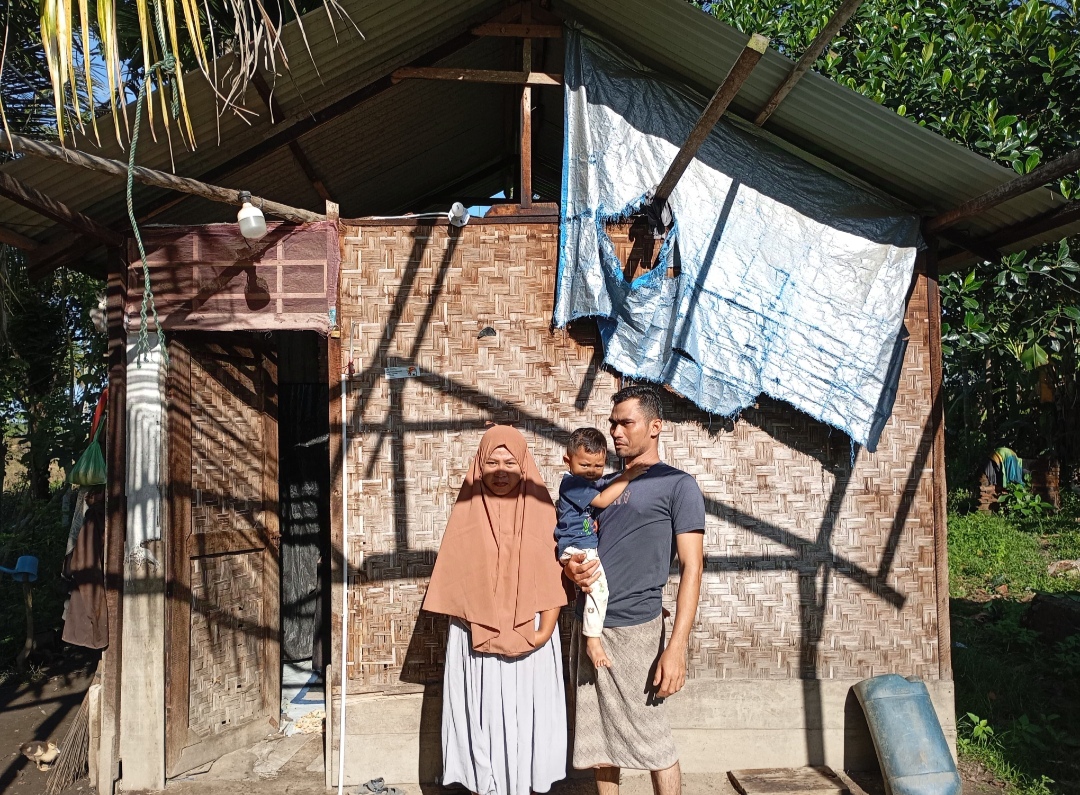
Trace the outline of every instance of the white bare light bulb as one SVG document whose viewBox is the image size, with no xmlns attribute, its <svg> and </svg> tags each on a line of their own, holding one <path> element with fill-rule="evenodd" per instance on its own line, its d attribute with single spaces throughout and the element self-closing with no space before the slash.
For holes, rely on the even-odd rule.
<svg viewBox="0 0 1080 795">
<path fill-rule="evenodd" d="M 456 227 L 461 227 L 467 224 L 470 219 L 470 215 L 468 211 L 461 202 L 454 202 L 448 214 L 448 219 L 450 223 Z"/>
<path fill-rule="evenodd" d="M 257 240 L 265 236 L 267 232 L 266 221 L 263 212 L 251 203 L 251 194 L 245 190 L 238 195 L 242 205 L 237 216 L 241 233 L 245 238 Z"/>
</svg>

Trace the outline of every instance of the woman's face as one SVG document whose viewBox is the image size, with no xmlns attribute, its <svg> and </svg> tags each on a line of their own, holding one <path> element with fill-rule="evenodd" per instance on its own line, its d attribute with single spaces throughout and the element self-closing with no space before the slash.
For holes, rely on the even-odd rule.
<svg viewBox="0 0 1080 795">
<path fill-rule="evenodd" d="M 520 464 L 510 451 L 505 447 L 500 446 L 491 452 L 482 463 L 482 482 L 487 489 L 497 496 L 504 496 L 514 490 L 518 485 L 522 477 L 522 472 Z"/>
</svg>

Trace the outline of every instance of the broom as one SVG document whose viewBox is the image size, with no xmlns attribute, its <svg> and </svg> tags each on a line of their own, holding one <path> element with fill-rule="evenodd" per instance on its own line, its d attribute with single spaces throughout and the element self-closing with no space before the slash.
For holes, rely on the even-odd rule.
<svg viewBox="0 0 1080 795">
<path fill-rule="evenodd" d="M 89 736 L 89 692 L 84 697 L 80 708 L 61 745 L 61 752 L 56 765 L 51 772 L 46 787 L 46 795 L 57 795 L 88 774 Z"/>
</svg>

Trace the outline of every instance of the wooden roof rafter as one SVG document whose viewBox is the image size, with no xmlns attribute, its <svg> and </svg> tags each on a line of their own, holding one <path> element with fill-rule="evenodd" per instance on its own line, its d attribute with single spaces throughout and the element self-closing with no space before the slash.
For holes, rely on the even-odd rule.
<svg viewBox="0 0 1080 795">
<path fill-rule="evenodd" d="M 48 196 L 8 174 L 0 172 L 0 195 L 37 213 L 69 228 L 106 246 L 117 247 L 124 245 L 125 239 L 124 235 Z M 19 136 L 12 136 L 12 141 Z"/>
<path fill-rule="evenodd" d="M 754 125 L 761 127 L 776 110 L 799 81 L 811 68 L 843 26 L 854 14 L 864 0 L 844 0 L 825 26 L 818 34 L 789 73 L 773 93 L 754 120 Z"/>
<path fill-rule="evenodd" d="M 241 169 L 272 154 L 375 98 L 395 85 L 388 73 L 317 110 L 306 112 L 292 123 L 282 122 L 280 129 L 266 138 L 253 144 L 220 164 L 199 173 L 195 179 L 202 181 L 216 180 Z M 43 248 L 49 250 L 48 260 L 38 265 L 35 273 L 39 276 L 55 268 L 70 264 L 86 254 L 88 241 L 81 236 L 66 238 Z M 422 66 L 432 64 L 450 56 L 476 41 L 477 37 L 467 32 L 449 39 L 413 60 L 410 66 Z M 186 199 L 186 195 L 177 196 L 171 192 L 140 203 L 137 208 L 139 221 L 146 220 L 172 208 Z M 121 233 L 127 229 L 127 222 L 119 222 L 109 227 Z"/>
<path fill-rule="evenodd" d="M 317 194 L 326 202 L 333 202 L 333 199 L 298 140 L 291 140 L 287 145 L 294 159 Z M 275 126 L 284 119 L 284 115 L 279 106 L 274 96 L 271 88 L 267 83 L 261 72 L 256 71 L 252 80 L 253 85 L 270 114 L 270 123 Z"/>
</svg>

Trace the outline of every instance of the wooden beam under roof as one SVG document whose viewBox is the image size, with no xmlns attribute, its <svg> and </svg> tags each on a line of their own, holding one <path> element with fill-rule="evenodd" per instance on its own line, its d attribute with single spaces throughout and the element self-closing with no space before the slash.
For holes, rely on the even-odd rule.
<svg viewBox="0 0 1080 795">
<path fill-rule="evenodd" d="M 756 126 L 762 126 L 775 111 L 802 77 L 807 73 L 842 27 L 851 18 L 863 0 L 844 0 L 833 16 L 815 38 L 791 71 L 778 87 L 754 120 Z"/>
<path fill-rule="evenodd" d="M 333 202 L 332 198 L 313 165 L 298 140 L 289 141 L 287 145 L 294 159 L 317 194 L 326 202 Z M 284 119 L 284 115 L 262 73 L 256 70 L 252 80 L 256 90 L 271 116 L 271 124 L 276 125 Z"/>
<path fill-rule="evenodd" d="M 1052 182 L 1080 171 L 1080 147 L 1059 158 L 1039 166 L 1027 174 L 1017 177 L 965 202 L 953 209 L 940 214 L 928 220 L 926 227 L 927 232 L 936 232 L 949 227 L 967 218 L 975 216 L 1005 202 L 1040 188 Z"/>
<path fill-rule="evenodd" d="M 657 207 L 663 208 L 679 180 L 719 119 L 726 110 L 768 47 L 769 39 L 759 34 L 753 34 L 707 105 L 654 192 L 653 201 Z"/>
<path fill-rule="evenodd" d="M 67 163 L 71 165 L 121 178 L 128 178 L 128 165 L 122 162 L 16 135 L 9 135 L 0 130 L 0 144 L 22 154 Z M 226 188 L 148 168 L 136 166 L 131 172 L 133 179 L 144 184 L 199 196 L 210 201 L 240 206 L 239 191 Z M 324 221 L 326 216 L 252 195 L 250 202 L 268 214 L 296 223 Z M 101 241 L 109 245 L 116 245 L 108 241 L 111 235 L 122 241 L 125 236 L 93 221 L 104 236 Z M 0 194 L 7 195 L 4 189 L 4 180 L 17 181 L 0 171 Z M 92 228 L 86 227 L 79 230 L 86 234 L 95 235 Z"/>
<path fill-rule="evenodd" d="M 0 244 L 5 244 L 16 247 L 28 253 L 41 247 L 40 243 L 8 227 L 0 225 Z"/>
<path fill-rule="evenodd" d="M 113 247 L 121 247 L 125 241 L 124 235 L 106 226 L 29 186 L 7 173 L 0 172 L 0 195 L 43 216 L 85 235 L 93 238 L 102 244 Z M 14 141 L 19 136 L 12 136 L 10 140 Z M 5 143 L 0 137 L 0 143 Z"/>
<path fill-rule="evenodd" d="M 394 71 L 392 79 L 395 83 L 408 79 L 429 79 L 436 80 L 534 86 L 562 86 L 563 76 L 559 74 L 524 71 L 429 67 L 404 67 Z"/>
<path fill-rule="evenodd" d="M 533 136 L 532 119 L 532 87 L 527 82 L 521 89 L 519 119 L 520 117 L 520 139 L 519 143 L 520 165 L 520 180 L 519 203 L 522 210 L 528 210 L 532 205 L 533 190 L 532 183 L 532 140 Z M 531 38 L 524 38 L 522 42 L 522 72 L 532 75 L 533 63 L 533 43 Z M 531 22 L 531 5 L 523 4 L 521 8 L 521 21 L 526 24 Z"/>
<path fill-rule="evenodd" d="M 319 109 L 305 114 L 290 124 L 283 123 L 280 130 L 255 143 L 221 163 L 198 174 L 197 179 L 205 181 L 215 180 L 239 170 L 284 148 L 291 142 L 320 128 L 394 87 L 389 73 Z M 410 65 L 422 66 L 435 63 L 457 52 L 479 39 L 469 33 L 462 33 L 413 60 Z M 141 219 L 153 217 L 174 206 L 185 198 L 167 193 L 137 204 L 137 213 Z M 53 253 L 58 266 L 68 264 L 86 253 L 86 241 L 81 239 L 69 239 L 67 245 Z M 113 224 L 113 229 L 127 229 L 127 218 Z"/>
<path fill-rule="evenodd" d="M 981 241 L 981 245 L 995 250 L 1007 248 L 1021 241 L 1055 231 L 1080 222 L 1080 200 L 1032 220 L 1024 221 L 991 234 Z M 970 260 L 969 252 L 984 259 L 990 259 L 981 252 L 953 240 L 952 233 L 941 233 L 944 238 L 963 250 L 940 259 L 940 266 L 943 271 L 949 271 Z"/>
<path fill-rule="evenodd" d="M 561 38 L 563 34 L 563 29 L 561 25 L 531 23 L 507 23 L 489 22 L 477 26 L 472 29 L 473 35 L 482 36 L 524 38 Z"/>
</svg>

